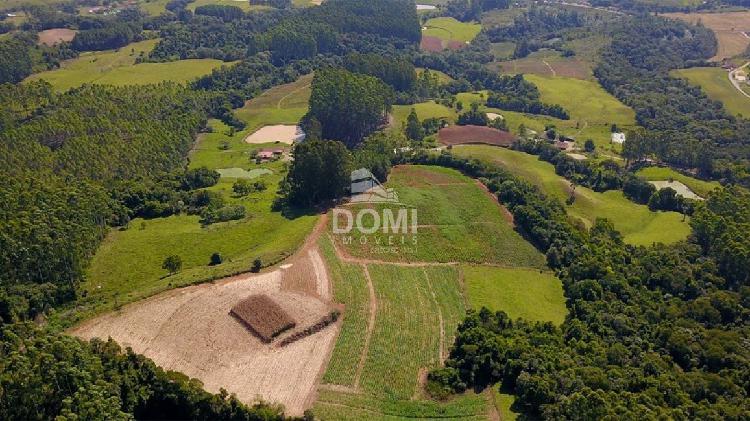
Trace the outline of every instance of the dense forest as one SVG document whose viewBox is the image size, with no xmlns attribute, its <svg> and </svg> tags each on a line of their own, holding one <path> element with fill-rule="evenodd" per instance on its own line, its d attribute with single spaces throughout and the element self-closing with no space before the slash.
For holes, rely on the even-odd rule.
<svg viewBox="0 0 750 421">
<path fill-rule="evenodd" d="M 692 222 L 695 241 L 648 248 L 625 245 L 610 223 L 601 219 L 586 233 L 569 224 L 562 205 L 543 196 L 535 187 L 496 168 L 443 155 L 437 158 L 423 157 L 416 162 L 449 166 L 483 179 L 513 214 L 516 222 L 540 250 L 546 252 L 549 265 L 560 269 L 570 313 L 562 327 L 509 319 L 505 313 L 471 312 L 461 324 L 446 367 L 430 372 L 428 389 L 436 396 L 499 384 L 517 396 L 516 409 L 529 414 L 555 419 L 656 418 L 741 420 L 750 416 L 748 394 L 750 371 L 750 348 L 745 346 L 750 312 L 749 272 L 746 258 L 750 245 L 741 235 L 748 229 L 750 194 L 738 188 L 717 191 L 697 210 Z"/>
<path fill-rule="evenodd" d="M 690 67 L 712 56 L 716 50 L 716 40 L 712 31 L 700 26 L 691 26 L 678 21 L 646 16 L 627 20 L 610 45 L 594 73 L 604 88 L 635 110 L 638 123 L 648 130 L 641 138 L 644 144 L 631 148 L 639 154 L 632 158 L 639 159 L 653 155 L 671 164 L 699 169 L 704 176 L 719 178 L 748 185 L 747 167 L 750 156 L 750 146 L 747 142 L 750 132 L 750 121 L 728 115 L 719 102 L 711 100 L 697 87 L 689 85 L 687 81 L 670 77 L 668 73 L 672 69 Z"/>
</svg>

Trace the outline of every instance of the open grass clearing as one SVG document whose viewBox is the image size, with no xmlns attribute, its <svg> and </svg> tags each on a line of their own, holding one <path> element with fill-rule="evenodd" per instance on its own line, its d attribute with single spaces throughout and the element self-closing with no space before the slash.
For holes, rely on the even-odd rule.
<svg viewBox="0 0 750 421">
<path fill-rule="evenodd" d="M 483 266 L 466 266 L 462 266 L 464 282 L 466 286 L 467 298 L 471 307 L 476 310 L 486 307 L 492 311 L 505 311 L 512 319 L 521 318 L 531 321 L 552 322 L 557 325 L 561 325 L 567 314 L 561 281 L 551 273 L 536 269 L 514 268 L 502 268 Z"/>
<path fill-rule="evenodd" d="M 472 41 L 479 33 L 481 29 L 481 25 L 477 23 L 471 23 L 461 22 L 451 17 L 440 17 L 427 20 L 424 25 L 423 35 L 435 37 L 448 41 L 456 41 L 464 43 Z"/>
<path fill-rule="evenodd" d="M 250 100 L 241 108 L 236 110 L 235 114 L 247 124 L 246 132 L 251 133 L 264 126 L 282 124 L 288 125 L 297 124 L 308 110 L 308 104 L 311 92 L 311 85 L 313 74 L 300 77 L 296 82 L 273 87 L 257 97 Z"/>
<path fill-rule="evenodd" d="M 252 128 L 234 134 L 219 120 L 210 120 L 211 133 L 201 134 L 190 156 L 189 168 L 205 167 L 217 170 L 230 169 L 211 190 L 220 193 L 228 204 L 245 206 L 247 214 L 245 219 L 201 227 L 198 215 L 179 215 L 148 220 L 135 219 L 126 231 L 112 230 L 96 253 L 87 274 L 87 280 L 82 286 L 88 296 L 82 302 L 90 311 L 98 311 L 146 297 L 167 289 L 217 278 L 249 270 L 255 258 L 260 258 L 264 265 L 273 264 L 292 254 L 300 246 L 318 218 L 312 214 L 289 219 L 271 209 L 279 183 L 287 173 L 287 163 L 278 161 L 256 164 L 250 158 L 250 152 L 264 146 L 248 144 L 242 140 Z M 250 115 L 257 127 L 275 123 L 276 111 L 286 111 L 286 103 L 299 107 L 304 103 L 296 95 L 300 88 L 296 83 L 273 88 L 249 103 L 255 104 Z M 265 182 L 268 189 L 242 198 L 234 197 L 232 185 L 236 179 L 235 175 L 254 175 L 253 179 Z M 161 268 L 162 262 L 168 255 L 179 255 L 183 262 L 183 269 L 175 275 L 166 276 L 166 271 Z M 210 255 L 218 251 L 224 258 L 224 264 L 209 266 Z"/>
<path fill-rule="evenodd" d="M 721 187 L 720 183 L 713 181 L 706 181 L 685 175 L 668 167 L 647 167 L 636 172 L 636 175 L 644 178 L 649 181 L 665 181 L 673 180 L 681 182 L 698 195 L 705 198 L 712 190 Z"/>
<path fill-rule="evenodd" d="M 150 52 L 158 41 L 154 39 L 131 44 L 116 50 L 83 53 L 78 58 L 64 61 L 59 69 L 42 72 L 29 76 L 26 81 L 42 79 L 48 81 L 57 91 L 64 91 L 81 85 L 85 83 L 114 85 L 133 85 L 152 84 L 165 81 L 182 82 L 187 82 L 209 73 L 214 69 L 224 64 L 222 61 L 210 59 L 194 59 L 160 63 L 146 63 L 134 64 L 137 58 Z"/>
<path fill-rule="evenodd" d="M 579 185 L 575 190 L 575 202 L 566 208 L 568 215 L 590 227 L 597 218 L 607 218 L 613 223 L 616 229 L 622 233 L 626 242 L 637 245 L 650 245 L 657 242 L 672 243 L 685 239 L 690 231 L 688 224 L 683 220 L 683 216 L 674 212 L 651 212 L 647 206 L 635 204 L 624 197 L 621 191 L 610 191 L 598 193 Z M 453 148 L 452 152 L 458 156 L 469 158 L 475 158 L 502 166 L 517 175 L 536 185 L 545 193 L 564 203 L 571 193 L 570 182 L 556 174 L 552 164 L 539 160 L 536 156 L 503 148 L 481 145 L 461 145 Z"/>
<path fill-rule="evenodd" d="M 586 80 L 594 80 L 593 75 L 593 67 L 592 63 L 578 56 L 568 57 L 563 57 L 559 52 L 552 50 L 541 50 L 534 52 L 526 57 L 517 59 L 507 60 L 512 57 L 513 50 L 510 45 L 503 43 L 497 46 L 497 52 L 493 49 L 497 60 L 505 60 L 495 62 L 491 65 L 504 73 L 517 74 L 533 74 L 541 76 L 556 76 L 567 77 Z"/>
<path fill-rule="evenodd" d="M 750 11 L 739 11 L 735 12 L 711 13 L 670 13 L 662 14 L 662 16 L 681 20 L 695 25 L 699 20 L 706 27 L 714 31 L 718 40 L 718 47 L 717 54 L 710 60 L 715 61 L 720 61 L 726 58 L 731 58 L 744 53 L 747 48 L 750 44 L 750 38 L 746 37 L 742 32 L 750 31 Z"/>
<path fill-rule="evenodd" d="M 400 129 L 405 126 L 407 118 L 411 111 L 411 109 L 414 109 L 420 121 L 430 118 L 444 118 L 451 122 L 455 121 L 457 117 L 457 113 L 454 109 L 438 104 L 433 101 L 428 101 L 411 105 L 394 105 L 392 109 L 393 125 L 395 128 Z"/>
<path fill-rule="evenodd" d="M 364 236 L 365 242 L 356 231 L 350 235 L 337 235 L 334 241 L 348 253 L 359 258 L 398 262 L 468 262 L 480 264 L 489 263 L 512 267 L 544 267 L 545 258 L 515 231 L 504 208 L 476 182 L 454 170 L 440 167 L 407 165 L 394 168 L 385 188 L 393 188 L 398 195 L 398 199 L 408 209 L 416 209 L 418 222 L 417 234 L 383 234 L 381 230 L 371 235 Z M 363 226 L 370 227 L 373 221 L 363 218 Z M 398 247 L 397 253 L 387 245 L 392 242 Z M 353 241 L 349 244 L 342 244 L 351 236 Z M 364 205 L 357 205 L 354 210 Z"/>
<path fill-rule="evenodd" d="M 726 110 L 733 115 L 737 115 L 750 116 L 750 98 L 746 97 L 735 88 L 729 79 L 728 72 L 724 69 L 713 67 L 694 67 L 694 68 L 675 70 L 670 73 L 673 77 L 677 77 L 686 79 L 692 84 L 700 87 L 707 96 L 712 99 L 723 103 Z"/>
</svg>

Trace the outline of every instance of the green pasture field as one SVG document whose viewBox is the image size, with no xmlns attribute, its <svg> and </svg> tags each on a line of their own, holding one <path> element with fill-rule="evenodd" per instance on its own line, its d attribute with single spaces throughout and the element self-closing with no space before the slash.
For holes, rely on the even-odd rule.
<svg viewBox="0 0 750 421">
<path fill-rule="evenodd" d="M 219 60 L 207 59 L 194 59 L 160 63 L 145 63 L 135 64 L 136 58 L 141 54 L 146 54 L 151 51 L 158 41 L 154 39 L 131 44 L 120 49 L 100 52 L 83 53 L 77 58 L 63 62 L 62 67 L 58 69 L 42 72 L 29 76 L 26 81 L 42 79 L 48 81 L 57 91 L 64 91 L 81 85 L 85 83 L 119 85 L 137 85 L 158 83 L 164 81 L 187 82 L 209 73 L 214 69 L 226 63 Z"/>
<path fill-rule="evenodd" d="M 737 115 L 750 116 L 750 99 L 737 91 L 728 78 L 728 74 L 726 70 L 715 67 L 696 67 L 694 68 L 671 71 L 670 75 L 674 77 L 684 78 L 693 85 L 700 87 L 707 96 L 714 100 L 722 102 L 725 108 L 730 114 Z"/>
<path fill-rule="evenodd" d="M 428 36 L 432 36 L 444 40 L 449 41 L 470 42 L 478 35 L 481 29 L 481 25 L 476 23 L 467 23 L 461 22 L 451 17 L 431 18 L 422 25 L 428 29 L 423 30 L 423 35 Z"/>
<path fill-rule="evenodd" d="M 480 103 L 480 110 L 499 114 L 503 116 L 507 124 L 508 130 L 519 135 L 519 128 L 522 123 L 526 128 L 541 134 L 546 127 L 554 126 L 558 133 L 572 137 L 578 141 L 580 147 L 588 139 L 592 139 L 595 143 L 598 152 L 611 157 L 616 157 L 621 149 L 621 145 L 611 144 L 611 123 L 607 122 L 581 121 L 573 119 L 563 120 L 548 116 L 529 114 L 503 110 L 486 106 L 487 91 L 458 93 L 455 99 L 463 103 L 464 109 L 468 109 L 472 103 Z M 621 129 L 625 130 L 634 126 L 620 125 Z"/>
<path fill-rule="evenodd" d="M 457 113 L 454 109 L 438 104 L 433 101 L 428 101 L 411 105 L 394 105 L 392 110 L 393 120 L 393 127 L 400 129 L 406 124 L 407 117 L 414 108 L 420 121 L 430 118 L 445 118 L 452 122 L 456 121 Z"/>
<path fill-rule="evenodd" d="M 434 74 L 432 75 L 437 75 L 438 79 L 438 80 L 441 84 L 445 84 L 453 81 L 454 79 L 445 73 L 441 71 L 432 69 L 430 69 L 430 73 Z M 426 69 L 422 68 L 416 68 L 416 71 L 418 76 L 422 74 L 422 73 Z"/>
<path fill-rule="evenodd" d="M 139 7 L 143 10 L 150 16 L 157 16 L 161 14 L 166 11 L 166 5 L 170 0 L 141 0 L 139 3 Z"/>
<path fill-rule="evenodd" d="M 83 287 L 87 295 L 83 303 L 97 311 L 140 299 L 168 289 L 248 271 L 256 258 L 260 258 L 265 266 L 273 264 L 292 254 L 304 240 L 317 220 L 316 215 L 305 215 L 290 219 L 270 210 L 280 182 L 286 173 L 288 164 L 282 161 L 255 164 L 248 154 L 254 149 L 274 146 L 274 144 L 251 145 L 244 142 L 245 135 L 263 125 L 279 123 L 278 118 L 290 104 L 295 110 L 308 100 L 297 96 L 298 87 L 296 83 L 271 89 L 251 102 L 253 110 L 244 115 L 257 126 L 230 136 L 229 128 L 218 120 L 210 120 L 211 133 L 202 134 L 190 155 L 189 168 L 229 169 L 228 177 L 222 177 L 217 185 L 208 189 L 221 193 L 228 204 L 242 204 L 247 209 L 247 217 L 241 220 L 213 224 L 202 228 L 198 215 L 180 215 L 148 220 L 135 219 L 125 231 L 112 230 L 94 256 Z M 233 197 L 232 185 L 242 170 L 267 184 L 267 190 L 254 193 L 244 198 Z M 175 253 L 183 259 L 183 270 L 170 277 L 161 267 L 164 258 Z M 210 257 L 213 252 L 220 252 L 226 261 L 218 266 L 208 266 Z"/>
<path fill-rule="evenodd" d="M 324 420 L 353 419 L 400 419 L 413 417 L 432 418 L 484 419 L 488 410 L 488 394 L 467 393 L 446 402 L 436 402 L 425 397 L 420 385 L 420 375 L 423 371 L 437 367 L 450 349 L 457 326 L 466 313 L 458 277 L 458 268 L 453 266 L 409 267 L 390 265 L 366 265 L 375 293 L 375 319 L 369 346 L 365 349 L 366 335 L 371 303 L 363 264 L 344 263 L 337 258 L 330 240 L 324 237 L 319 243 L 331 275 L 335 300 L 345 306 L 342 327 L 313 410 L 317 418 Z M 364 354 L 365 360 L 358 377 L 359 363 Z"/>
<path fill-rule="evenodd" d="M 573 205 L 566 208 L 569 216 L 582 222 L 587 226 L 591 226 L 596 218 L 608 218 L 622 234 L 626 242 L 637 245 L 650 245 L 657 242 L 672 243 L 685 239 L 690 231 L 688 224 L 683 220 L 683 216 L 674 212 L 651 212 L 647 206 L 635 204 L 624 197 L 621 191 L 610 191 L 598 193 L 579 185 L 575 191 L 576 200 Z M 540 160 L 535 156 L 507 149 L 483 145 L 461 145 L 453 148 L 453 154 L 468 158 L 475 158 L 500 165 L 517 175 L 540 187 L 542 191 L 564 203 L 570 194 L 570 182 L 556 174 L 553 165 Z"/>
<path fill-rule="evenodd" d="M 635 112 L 608 93 L 596 82 L 570 78 L 556 77 L 546 77 L 535 75 L 526 75 L 525 78 L 537 86 L 541 94 L 541 100 L 546 103 L 558 104 L 562 106 L 569 112 L 571 119 L 584 124 L 616 124 L 623 127 L 635 125 Z"/>
<path fill-rule="evenodd" d="M 462 266 L 468 301 L 472 308 L 478 310 L 484 306 L 493 311 L 505 311 L 512 319 L 521 318 L 532 321 L 552 322 L 558 325 L 562 324 L 567 313 L 561 281 L 551 273 L 534 269 L 516 268 L 503 268 L 484 266 L 467 266 Z"/>
<path fill-rule="evenodd" d="M 636 172 L 637 175 L 644 178 L 649 181 L 660 181 L 673 180 L 681 182 L 698 195 L 704 198 L 713 190 L 721 187 L 721 183 L 714 181 L 706 181 L 685 175 L 670 168 L 664 167 L 647 167 Z"/>
<path fill-rule="evenodd" d="M 496 201 L 473 180 L 452 169 L 438 167 L 409 165 L 394 168 L 386 186 L 395 190 L 401 203 L 408 208 L 416 208 L 418 217 L 417 244 L 413 246 L 413 234 L 398 235 L 384 234 L 380 231 L 367 237 L 364 245 L 358 235 L 351 235 L 354 240 L 348 245 L 343 244 L 347 236 L 337 235 L 334 241 L 354 256 L 387 261 L 448 262 L 489 263 L 512 267 L 544 267 L 545 259 L 532 245 L 522 238 L 505 218 L 503 211 Z M 377 242 L 383 245 L 388 243 L 390 236 L 399 248 L 395 254 L 387 247 L 379 247 Z M 368 227 L 373 223 L 365 218 L 363 224 Z M 400 243 L 405 237 L 405 247 Z"/>
</svg>

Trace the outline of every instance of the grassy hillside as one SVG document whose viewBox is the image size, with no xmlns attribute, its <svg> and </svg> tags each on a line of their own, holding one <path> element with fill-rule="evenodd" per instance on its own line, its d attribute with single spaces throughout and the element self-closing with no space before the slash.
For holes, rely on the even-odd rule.
<svg viewBox="0 0 750 421">
<path fill-rule="evenodd" d="M 136 58 L 152 50 L 158 40 L 148 40 L 129 45 L 118 50 L 112 50 L 100 52 L 83 53 L 78 58 L 66 61 L 62 64 L 61 68 L 32 75 L 25 80 L 32 80 L 43 79 L 51 83 L 56 90 L 63 91 L 86 83 L 120 85 L 133 85 L 159 83 L 163 81 L 186 82 L 211 72 L 211 70 L 224 64 L 222 61 L 210 59 L 193 59 L 162 63 L 147 63 L 135 64 Z"/>
<path fill-rule="evenodd" d="M 692 84 L 698 86 L 712 99 L 722 102 L 729 113 L 736 115 L 750 116 L 750 99 L 737 91 L 730 81 L 726 70 L 719 68 L 705 68 L 698 67 L 694 68 L 677 70 L 671 72 L 671 76 L 685 78 Z"/>
<path fill-rule="evenodd" d="M 428 29 L 423 30 L 423 35 L 436 37 L 448 41 L 466 42 L 471 41 L 477 36 L 481 29 L 481 24 L 461 22 L 451 17 L 431 18 L 422 25 Z"/>
<path fill-rule="evenodd" d="M 675 180 L 681 182 L 687 186 L 698 195 L 705 198 L 711 191 L 721 186 L 721 184 L 715 181 L 706 181 L 687 176 L 676 171 L 670 168 L 660 167 L 648 167 L 638 171 L 636 174 L 650 181 L 658 181 Z"/>
<path fill-rule="evenodd" d="M 457 117 L 457 112 L 453 109 L 440 104 L 438 104 L 433 101 L 428 101 L 426 102 L 410 105 L 397 105 L 393 106 L 392 114 L 393 116 L 393 127 L 400 129 L 404 123 L 405 124 L 408 116 L 412 108 L 414 108 L 420 121 L 430 118 L 446 118 L 454 122 Z"/>
<path fill-rule="evenodd" d="M 264 124 L 276 124 L 280 118 L 292 123 L 296 122 L 290 109 L 306 108 L 307 97 L 298 95 L 300 83 L 303 87 L 307 79 L 272 89 L 252 102 L 252 109 L 245 110 L 245 118 L 254 125 L 231 136 L 228 127 L 219 121 L 211 120 L 212 133 L 202 134 L 190 157 L 190 168 L 205 166 L 212 169 L 237 169 L 234 173 L 256 170 L 257 178 L 267 184 L 268 189 L 243 198 L 234 198 L 232 191 L 233 178 L 223 177 L 218 184 L 209 189 L 220 193 L 229 204 L 243 204 L 248 212 L 245 219 L 201 227 L 198 216 L 181 215 L 147 220 L 135 219 L 126 230 L 112 231 L 94 256 L 86 281 L 83 286 L 88 295 L 84 301 L 99 308 L 104 308 L 138 299 L 169 288 L 224 276 L 248 270 L 256 258 L 261 258 L 264 265 L 272 264 L 296 251 L 317 220 L 317 216 L 311 215 L 289 219 L 270 209 L 278 186 L 286 171 L 286 162 L 279 161 L 257 165 L 249 158 L 251 150 L 274 145 L 250 145 L 244 142 L 245 136 Z M 177 254 L 183 259 L 183 270 L 175 275 L 167 277 L 161 266 L 165 256 Z M 220 252 L 226 261 L 221 265 L 209 266 L 209 258 L 213 252 Z"/>
<path fill-rule="evenodd" d="M 608 218 L 623 235 L 626 242 L 638 245 L 649 245 L 655 242 L 672 243 L 686 238 L 689 233 L 689 227 L 680 214 L 672 212 L 651 212 L 646 206 L 633 203 L 624 197 L 621 191 L 610 191 L 598 193 L 584 187 L 578 187 L 575 192 L 576 199 L 573 205 L 567 207 L 568 214 L 589 226 L 598 218 Z M 453 153 L 459 156 L 477 158 L 498 164 L 538 186 L 547 194 L 552 195 L 563 203 L 570 196 L 570 182 L 555 174 L 552 164 L 538 160 L 536 156 L 506 149 L 488 146 L 463 145 L 453 148 Z"/>
<path fill-rule="evenodd" d="M 533 321 L 549 321 L 559 325 L 564 321 L 567 311 L 561 282 L 552 273 L 529 269 L 516 269 L 482 266 L 462 266 L 469 304 L 475 309 L 486 307 L 494 312 L 501 310 L 505 312 L 513 319 L 520 318 Z"/>
<path fill-rule="evenodd" d="M 471 179 L 454 170 L 439 167 L 419 166 L 402 166 L 394 169 L 386 186 L 395 190 L 401 203 L 416 208 L 418 215 L 418 244 L 409 250 L 396 253 L 385 251 L 375 243 L 388 244 L 388 236 L 381 233 L 373 234 L 364 246 L 359 240 L 343 247 L 354 256 L 389 261 L 452 262 L 491 263 L 514 267 L 544 267 L 545 258 L 515 231 L 494 199 Z M 336 239 L 341 244 L 344 236 Z"/>
</svg>

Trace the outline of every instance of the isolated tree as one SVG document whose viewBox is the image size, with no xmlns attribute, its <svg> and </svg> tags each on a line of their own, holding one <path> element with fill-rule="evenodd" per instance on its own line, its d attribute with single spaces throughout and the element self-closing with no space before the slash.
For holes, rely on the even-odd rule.
<svg viewBox="0 0 750 421">
<path fill-rule="evenodd" d="M 217 252 L 216 252 L 212 254 L 210 260 L 210 265 L 212 265 L 212 266 L 221 264 L 223 262 L 223 258 L 221 254 Z"/>
<path fill-rule="evenodd" d="M 252 183 L 246 179 L 239 179 L 233 184 L 232 189 L 234 193 L 238 196 L 246 196 L 253 192 L 254 188 Z"/>
<path fill-rule="evenodd" d="M 422 124 L 421 124 L 414 108 L 412 108 L 410 113 L 407 118 L 406 127 L 406 135 L 410 140 L 417 141 L 422 141 L 424 137 L 424 130 Z"/>
<path fill-rule="evenodd" d="M 162 268 L 168 271 L 170 276 L 180 271 L 182 267 L 182 260 L 180 256 L 176 255 L 170 255 L 163 261 Z"/>
<path fill-rule="evenodd" d="M 262 262 L 260 258 L 256 258 L 253 262 L 251 269 L 251 272 L 256 273 L 260 272 L 260 271 L 262 267 Z"/>
<path fill-rule="evenodd" d="M 584 150 L 589 153 L 594 152 L 594 151 L 596 147 L 593 141 L 594 140 L 588 139 L 585 142 L 584 146 Z"/>
</svg>

